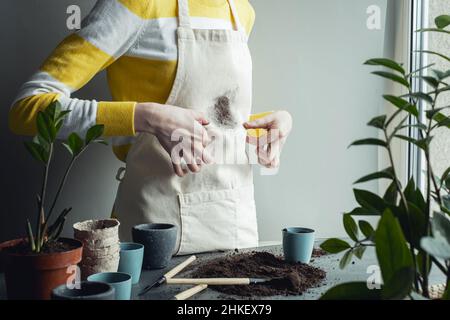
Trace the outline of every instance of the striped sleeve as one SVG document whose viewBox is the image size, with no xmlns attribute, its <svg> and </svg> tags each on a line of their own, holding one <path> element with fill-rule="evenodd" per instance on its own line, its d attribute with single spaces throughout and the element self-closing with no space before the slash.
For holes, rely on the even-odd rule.
<svg viewBox="0 0 450 320">
<path fill-rule="evenodd" d="M 38 112 L 44 109 L 51 101 L 58 100 L 64 110 L 71 110 L 60 131 L 60 138 L 64 138 L 72 132 L 76 132 L 83 136 L 89 127 L 95 124 L 105 124 L 105 136 L 134 136 L 134 112 L 135 102 L 112 102 L 89 100 L 83 100 L 71 98 L 71 94 L 81 88 L 97 74 L 121 56 L 132 46 L 139 34 L 144 24 L 144 14 L 148 8 L 150 0 L 99 0 L 89 14 L 83 21 L 81 30 L 65 38 L 45 61 L 39 69 L 21 88 L 9 112 L 9 125 L 14 134 L 31 135 L 36 133 L 35 120 Z"/>
</svg>

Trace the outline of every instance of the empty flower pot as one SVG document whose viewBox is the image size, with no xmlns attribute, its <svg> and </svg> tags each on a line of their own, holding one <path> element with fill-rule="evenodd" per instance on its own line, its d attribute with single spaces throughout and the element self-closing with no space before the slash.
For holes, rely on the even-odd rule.
<svg viewBox="0 0 450 320">
<path fill-rule="evenodd" d="M 144 246 L 141 244 L 128 242 L 126 243 L 121 243 L 120 246 L 121 250 L 120 253 L 120 259 L 118 271 L 124 273 L 129 273 L 132 277 L 132 284 L 137 284 L 140 278 L 143 262 Z"/>
<path fill-rule="evenodd" d="M 290 227 L 282 230 L 283 236 L 283 247 L 284 257 L 287 262 L 294 262 L 309 263 L 311 258 L 314 245 L 315 234 L 314 230 L 308 228 L 296 227 Z"/>
<path fill-rule="evenodd" d="M 114 219 L 108 219 L 104 220 L 90 220 L 76 223 L 73 227 L 74 231 L 74 237 L 83 243 L 83 258 L 80 266 L 82 279 L 86 279 L 89 275 L 104 272 L 116 272 L 118 268 L 120 256 L 120 247 L 118 231 L 120 223 Z"/>
<path fill-rule="evenodd" d="M 103 282 L 108 284 L 115 288 L 115 300 L 131 300 L 131 294 L 132 284 L 131 275 L 126 273 L 116 272 L 106 272 L 104 273 L 99 273 L 88 276 L 88 281 L 99 282 Z"/>
<path fill-rule="evenodd" d="M 177 226 L 170 224 L 143 224 L 132 227 L 132 233 L 133 241 L 144 245 L 144 252 L 143 267 L 147 269 L 159 269 L 167 267 L 173 254 L 175 248 L 177 236 Z"/>
<path fill-rule="evenodd" d="M 115 300 L 115 290 L 110 284 L 102 282 L 94 282 L 84 281 L 79 283 L 79 287 L 71 288 L 64 284 L 52 290 L 52 299 L 55 300 Z"/>
</svg>

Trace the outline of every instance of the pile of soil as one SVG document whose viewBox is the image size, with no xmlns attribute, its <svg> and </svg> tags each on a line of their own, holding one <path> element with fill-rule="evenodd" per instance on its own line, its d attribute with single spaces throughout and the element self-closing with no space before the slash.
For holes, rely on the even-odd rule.
<svg viewBox="0 0 450 320">
<path fill-rule="evenodd" d="M 233 286 L 211 286 L 212 289 L 227 294 L 247 297 L 258 296 L 293 295 L 300 295 L 308 289 L 319 285 L 326 276 L 326 272 L 321 269 L 306 264 L 298 263 L 288 263 L 281 257 L 276 256 L 268 252 L 252 252 L 248 253 L 236 253 L 223 257 L 204 262 L 192 273 L 192 277 L 197 278 L 236 278 L 243 277 L 273 279 L 263 284 L 257 284 Z M 323 255 L 323 252 L 316 251 L 317 254 Z"/>
</svg>

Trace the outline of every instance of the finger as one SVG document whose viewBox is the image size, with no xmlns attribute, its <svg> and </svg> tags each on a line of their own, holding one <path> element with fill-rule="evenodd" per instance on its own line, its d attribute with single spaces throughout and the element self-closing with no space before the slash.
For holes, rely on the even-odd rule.
<svg viewBox="0 0 450 320">
<path fill-rule="evenodd" d="M 173 164 L 173 168 L 176 175 L 180 177 L 184 177 L 185 173 L 185 172 L 182 168 L 180 164 Z"/>
<path fill-rule="evenodd" d="M 257 148 L 255 151 L 258 157 L 258 162 L 262 165 L 266 165 L 270 164 L 271 160 L 268 157 L 267 148 Z"/>
<path fill-rule="evenodd" d="M 194 119 L 198 121 L 201 125 L 205 125 L 209 124 L 209 120 L 207 119 L 205 114 L 203 112 L 194 110 L 192 111 L 193 113 Z"/>
<path fill-rule="evenodd" d="M 280 153 L 280 140 L 279 140 L 269 144 L 268 149 L 268 158 L 271 162 L 272 161 L 277 157 L 279 157 Z"/>
<path fill-rule="evenodd" d="M 248 121 L 244 123 L 244 127 L 247 129 L 252 129 L 263 128 L 267 129 L 270 128 L 271 125 L 274 120 L 274 115 L 272 114 L 270 114 L 262 118 L 257 119 L 252 121 Z"/>
<path fill-rule="evenodd" d="M 277 158 L 276 156 L 274 160 L 272 160 L 272 162 L 270 164 L 270 168 L 278 168 L 280 164 L 280 158 L 278 155 Z"/>
<path fill-rule="evenodd" d="M 195 173 L 200 171 L 200 169 L 197 164 L 194 157 L 193 153 L 188 148 L 185 153 L 184 151 L 183 153 L 183 157 L 185 160 L 187 164 L 188 169 L 192 172 Z"/>
</svg>

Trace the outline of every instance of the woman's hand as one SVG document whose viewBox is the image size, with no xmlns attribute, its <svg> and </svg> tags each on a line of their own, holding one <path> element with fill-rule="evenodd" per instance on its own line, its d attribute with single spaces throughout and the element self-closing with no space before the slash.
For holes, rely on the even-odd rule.
<svg viewBox="0 0 450 320">
<path fill-rule="evenodd" d="M 244 123 L 244 127 L 247 129 L 267 129 L 267 134 L 257 138 L 253 137 L 247 136 L 247 142 L 257 146 L 256 151 L 258 158 L 258 162 L 262 165 L 268 168 L 277 168 L 280 163 L 280 156 L 282 148 L 285 143 L 287 138 L 291 131 L 292 127 L 292 116 L 286 111 L 277 111 L 262 118 L 249 122 Z"/>
<path fill-rule="evenodd" d="M 188 171 L 182 168 L 181 161 L 183 157 L 188 167 L 191 172 L 199 172 L 202 164 L 203 163 L 207 164 L 212 162 L 212 158 L 205 149 L 209 141 L 208 135 L 206 130 L 203 126 L 208 124 L 209 122 L 201 112 L 170 105 L 163 105 L 155 103 L 138 103 L 135 108 L 135 132 L 147 132 L 155 135 L 162 146 L 168 153 L 172 160 L 174 171 L 178 176 L 183 177 Z M 183 147 L 181 152 L 174 147 L 180 147 L 180 140 L 172 138 L 183 136 Z"/>
</svg>

